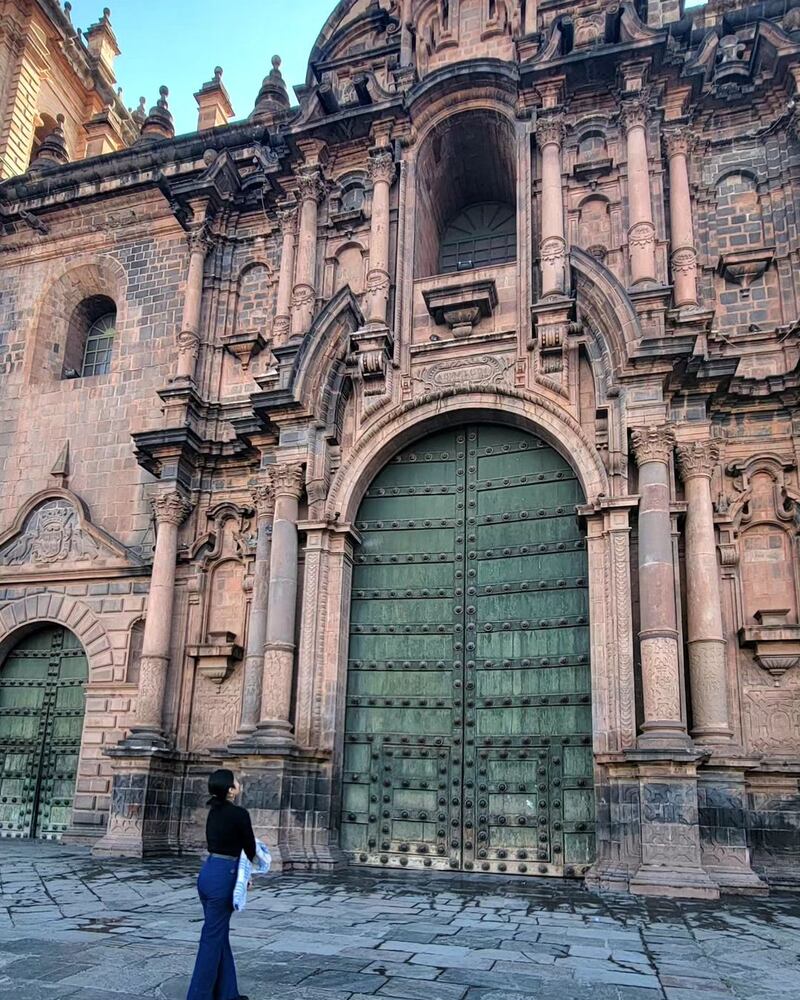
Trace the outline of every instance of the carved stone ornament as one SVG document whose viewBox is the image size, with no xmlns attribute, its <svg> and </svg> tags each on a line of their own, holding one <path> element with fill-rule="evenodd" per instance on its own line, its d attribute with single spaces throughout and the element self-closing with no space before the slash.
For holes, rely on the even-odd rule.
<svg viewBox="0 0 800 1000">
<path fill-rule="evenodd" d="M 194 359 L 198 357 L 200 343 L 198 335 L 192 331 L 188 330 L 182 330 L 177 337 L 178 352 L 180 356 L 188 355 Z"/>
<path fill-rule="evenodd" d="M 315 291 L 310 285 L 297 285 L 292 292 L 292 307 L 296 310 L 313 306 L 315 299 Z"/>
<path fill-rule="evenodd" d="M 270 479 L 259 483 L 252 489 L 251 494 L 256 512 L 259 519 L 264 518 L 272 518 L 274 511 L 275 491 L 273 483 Z"/>
<path fill-rule="evenodd" d="M 623 103 L 620 110 L 620 119 L 626 131 L 630 130 L 637 127 L 645 128 L 648 120 L 648 106 L 645 97 L 640 94 L 634 97 L 626 99 Z"/>
<path fill-rule="evenodd" d="M 319 204 L 323 199 L 326 192 L 326 188 L 322 173 L 318 168 L 311 168 L 303 171 L 299 174 L 297 179 L 298 185 L 298 191 L 301 201 L 315 201 Z"/>
<path fill-rule="evenodd" d="M 563 238 L 556 236 L 551 236 L 542 241 L 540 248 L 540 256 L 542 263 L 549 264 L 556 264 L 565 259 L 566 253 L 566 242 Z"/>
<path fill-rule="evenodd" d="M 536 123 L 536 138 L 538 146 L 541 149 L 550 144 L 561 145 L 565 134 L 565 125 L 564 118 L 560 113 L 539 118 Z"/>
<path fill-rule="evenodd" d="M 168 523 L 180 526 L 190 513 L 193 505 L 181 494 L 177 491 L 169 491 L 160 494 L 152 500 L 152 506 L 156 520 L 158 524 Z"/>
<path fill-rule="evenodd" d="M 639 466 L 652 462 L 667 464 L 671 461 L 675 438 L 674 428 L 668 424 L 632 429 L 632 440 L 635 459 Z"/>
<path fill-rule="evenodd" d="M 396 166 L 393 154 L 390 149 L 379 149 L 371 153 L 368 163 L 368 175 L 374 186 L 377 183 L 383 183 L 392 184 L 396 175 Z"/>
<path fill-rule="evenodd" d="M 288 233 L 295 234 L 298 213 L 296 204 L 290 204 L 284 203 L 276 212 L 277 221 L 284 236 Z"/>
<path fill-rule="evenodd" d="M 690 275 L 696 273 L 697 267 L 697 258 L 695 249 L 692 247 L 686 247 L 675 250 L 671 256 L 671 266 L 673 274 L 679 274 Z"/>
<path fill-rule="evenodd" d="M 639 222 L 630 228 L 628 235 L 628 239 L 629 247 L 633 248 L 642 249 L 652 246 L 655 242 L 655 228 L 653 224 L 649 222 Z"/>
<path fill-rule="evenodd" d="M 202 253 L 205 258 L 214 246 L 214 237 L 205 224 L 198 228 L 194 229 L 187 233 L 186 238 L 187 244 L 190 254 L 197 252 Z"/>
<path fill-rule="evenodd" d="M 12 566 L 26 564 L 43 566 L 70 561 L 94 561 L 100 554 L 99 545 L 88 533 L 82 530 L 76 509 L 65 499 L 51 499 L 35 509 L 25 521 L 22 533 L 12 540 L 0 550 L 0 566 Z"/>
<path fill-rule="evenodd" d="M 715 440 L 705 440 L 678 445 L 676 450 L 678 466 L 682 479 L 685 481 L 691 478 L 700 477 L 710 478 L 720 457 L 720 446 Z"/>
<path fill-rule="evenodd" d="M 678 127 L 664 132 L 664 144 L 669 158 L 679 155 L 688 156 L 695 143 L 696 139 L 691 130 L 687 127 Z"/>
<path fill-rule="evenodd" d="M 367 273 L 366 286 L 366 291 L 371 294 L 382 293 L 388 293 L 390 286 L 390 276 L 386 271 L 379 269 L 372 269 Z"/>
<path fill-rule="evenodd" d="M 784 673 L 800 664 L 800 626 L 791 622 L 789 609 L 759 609 L 754 616 L 758 625 L 745 627 L 739 630 L 740 645 L 753 649 L 756 662 L 775 678 L 780 678 Z"/>
<path fill-rule="evenodd" d="M 196 663 L 197 671 L 214 684 L 221 685 L 231 674 L 236 663 L 243 658 L 243 648 L 235 643 L 236 634 L 227 632 L 211 632 L 208 637 L 208 642 L 201 645 L 187 646 L 187 653 Z"/>
<path fill-rule="evenodd" d="M 221 340 L 228 351 L 239 360 L 242 370 L 247 371 L 253 358 L 266 346 L 266 342 L 259 331 L 241 331 L 233 334 L 224 336 Z"/>
<path fill-rule="evenodd" d="M 294 499 L 299 499 L 302 493 L 305 479 L 304 474 L 304 466 L 299 463 L 286 464 L 270 466 L 268 471 L 275 497 L 288 496 Z"/>
<path fill-rule="evenodd" d="M 448 325 L 456 337 L 468 336 L 481 319 L 492 315 L 498 301 L 495 279 L 467 280 L 458 283 L 423 290 L 423 298 L 429 313 L 438 325 Z"/>
<path fill-rule="evenodd" d="M 504 358 L 487 354 L 473 358 L 439 362 L 424 369 L 420 377 L 421 381 L 432 391 L 450 388 L 459 385 L 473 385 L 480 386 L 501 385 L 506 383 L 508 363 Z"/>
<path fill-rule="evenodd" d="M 577 17 L 574 27 L 574 49 L 590 47 L 602 43 L 605 35 L 606 14 L 601 11 Z"/>
</svg>

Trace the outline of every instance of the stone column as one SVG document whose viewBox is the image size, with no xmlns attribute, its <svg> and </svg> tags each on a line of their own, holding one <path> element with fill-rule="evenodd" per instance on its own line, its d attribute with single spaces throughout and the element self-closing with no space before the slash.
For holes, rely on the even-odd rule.
<svg viewBox="0 0 800 1000">
<path fill-rule="evenodd" d="M 692 209 L 688 173 L 688 156 L 692 137 L 686 128 L 668 132 L 665 137 L 669 164 L 670 198 L 671 262 L 674 291 L 674 303 L 677 307 L 697 305 L 697 261 L 693 230 Z"/>
<path fill-rule="evenodd" d="M 295 258 L 295 244 L 297 213 L 297 205 L 292 202 L 286 202 L 278 209 L 278 219 L 282 232 L 282 249 L 277 294 L 275 319 L 273 326 L 273 346 L 280 346 L 285 344 L 289 336 L 291 325 L 292 291 L 294 282 Z"/>
<path fill-rule="evenodd" d="M 257 737 L 259 742 L 276 745 L 287 745 L 293 742 L 290 714 L 295 644 L 296 605 L 298 581 L 298 508 L 304 480 L 303 467 L 300 463 L 272 467 L 271 476 L 275 499 L 272 548 L 270 562 L 268 608 L 263 665 L 261 709 Z"/>
<path fill-rule="evenodd" d="M 396 173 L 394 157 L 390 148 L 379 146 L 370 151 L 369 174 L 373 184 L 372 210 L 370 234 L 370 267 L 367 277 L 367 292 L 366 317 L 368 323 L 386 326 L 390 284 L 389 265 L 390 231 L 389 227 L 390 215 L 390 188 Z"/>
<path fill-rule="evenodd" d="M 304 170 L 298 177 L 300 204 L 300 217 L 295 282 L 292 295 L 292 312 L 291 333 L 292 337 L 303 337 L 310 329 L 314 314 L 316 294 L 316 271 L 318 206 L 324 194 L 324 185 L 322 173 L 319 167 L 312 167 Z"/>
<path fill-rule="evenodd" d="M 639 741 L 641 747 L 687 748 L 689 742 L 682 710 L 674 568 L 671 534 L 669 466 L 672 460 L 674 432 L 670 425 L 636 428 L 632 433 L 634 453 L 639 469 L 638 565 L 640 605 L 640 638 L 645 719 Z"/>
<path fill-rule="evenodd" d="M 537 142 L 542 154 L 541 217 L 541 237 L 540 248 L 542 296 L 563 295 L 565 290 L 566 243 L 564 237 L 564 224 L 561 159 L 561 147 L 564 130 L 563 116 L 553 115 L 539 119 L 536 128 Z"/>
<path fill-rule="evenodd" d="M 622 107 L 621 116 L 626 131 L 629 223 L 628 238 L 631 285 L 646 281 L 654 281 L 656 277 L 655 264 L 655 228 L 653 222 L 646 132 L 647 120 L 647 106 L 643 97 L 629 99 Z"/>
<path fill-rule="evenodd" d="M 144 630 L 135 721 L 126 743 L 161 748 L 166 746 L 163 725 L 164 696 L 170 649 L 176 561 L 179 527 L 191 511 L 191 505 L 178 491 L 173 490 L 157 496 L 152 503 L 157 525 L 157 535 Z"/>
<path fill-rule="evenodd" d="M 236 743 L 246 741 L 255 732 L 260 716 L 268 608 L 269 574 L 270 569 L 274 504 L 274 491 L 271 481 L 266 480 L 255 487 L 252 493 L 257 516 L 257 534 L 253 586 L 244 665 L 243 693 L 240 723 Z"/>
<path fill-rule="evenodd" d="M 203 287 L 204 261 L 213 243 L 207 230 L 204 226 L 186 236 L 190 254 L 186 285 L 181 330 L 178 339 L 178 359 L 176 376 L 178 380 L 193 381 L 200 347 L 200 327 Z"/>
<path fill-rule="evenodd" d="M 719 459 L 719 447 L 714 441 L 706 440 L 679 445 L 677 449 L 678 464 L 685 486 L 687 506 L 685 534 L 685 545 L 690 688 L 693 722 L 692 736 L 700 743 L 727 742 L 733 737 L 728 705 L 726 658 L 721 607 L 721 596 L 710 482 L 714 467 Z"/>
</svg>

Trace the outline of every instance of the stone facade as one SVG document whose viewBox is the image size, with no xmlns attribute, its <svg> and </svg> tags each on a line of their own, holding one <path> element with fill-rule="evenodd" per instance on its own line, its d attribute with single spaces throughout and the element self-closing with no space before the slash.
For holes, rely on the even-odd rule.
<svg viewBox="0 0 800 1000">
<path fill-rule="evenodd" d="M 718 0 L 686 12 L 680 0 L 612 4 L 526 0 L 342 0 L 323 27 L 293 107 L 275 58 L 249 117 L 236 123 L 218 71 L 198 92 L 200 132 L 175 140 L 165 93 L 113 156 L 77 161 L 66 120 L 45 137 L 30 172 L 0 184 L 0 470 L 0 657 L 38 623 L 59 623 L 79 637 L 89 661 L 84 728 L 68 838 L 91 842 L 98 853 L 141 854 L 201 846 L 205 776 L 223 762 L 243 775 L 245 802 L 284 869 L 343 865 L 352 859 L 339 842 L 352 570 L 361 542 L 356 513 L 375 474 L 410 444 L 441 428 L 488 421 L 524 430 L 558 450 L 577 474 L 586 501 L 577 510 L 587 546 L 596 851 L 585 877 L 596 886 L 701 897 L 796 886 L 800 880 L 800 462 L 799 369 L 800 3 L 760 4 Z M 101 313 L 115 317 L 110 362 L 88 369 L 87 337 Z M 422 853 L 400 862 L 431 866 Z"/>
</svg>

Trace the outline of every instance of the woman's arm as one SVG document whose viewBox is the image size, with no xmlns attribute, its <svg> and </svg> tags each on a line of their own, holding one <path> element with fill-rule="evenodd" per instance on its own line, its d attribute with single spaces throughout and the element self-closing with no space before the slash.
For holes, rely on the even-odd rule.
<svg viewBox="0 0 800 1000">
<path fill-rule="evenodd" d="M 242 848 L 250 861 L 253 862 L 256 856 L 256 845 L 255 838 L 249 813 L 246 809 L 242 808 L 241 813 Z"/>
</svg>

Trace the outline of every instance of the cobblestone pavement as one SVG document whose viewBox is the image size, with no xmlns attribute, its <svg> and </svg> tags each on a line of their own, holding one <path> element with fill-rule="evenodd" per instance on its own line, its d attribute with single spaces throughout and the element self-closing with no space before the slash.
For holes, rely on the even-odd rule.
<svg viewBox="0 0 800 1000">
<path fill-rule="evenodd" d="M 233 941 L 241 988 L 254 1000 L 364 1000 L 368 997 L 443 1000 L 700 1000 L 707 998 L 795 1000 L 800 996 L 800 896 L 775 895 L 767 899 L 727 898 L 721 903 L 676 902 L 588 892 L 578 885 L 546 880 L 377 873 L 271 876 L 259 881 L 245 913 L 233 917 Z M 20 1000 L 131 1000 L 142 997 L 184 1000 L 202 918 L 194 889 L 197 858 L 141 862 L 93 859 L 87 850 L 37 842 L 0 841 L 0 995 Z"/>
</svg>

